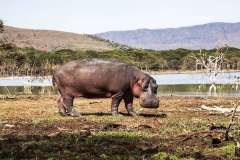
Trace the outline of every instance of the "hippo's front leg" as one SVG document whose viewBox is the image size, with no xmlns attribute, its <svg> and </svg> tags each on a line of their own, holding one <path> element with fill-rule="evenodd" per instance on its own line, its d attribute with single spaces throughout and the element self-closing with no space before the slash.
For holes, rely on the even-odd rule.
<svg viewBox="0 0 240 160">
<path fill-rule="evenodd" d="M 62 96 L 59 96 L 57 100 L 57 104 L 59 109 L 59 113 L 63 116 L 67 116 L 67 114 L 65 108 L 63 104 L 63 100 Z"/>
<path fill-rule="evenodd" d="M 124 100 L 126 109 L 128 113 L 132 116 L 137 116 L 137 113 L 134 111 L 133 106 L 133 97 L 134 97 L 132 93 L 128 92 L 130 93 L 125 94 L 123 98 Z"/>
<path fill-rule="evenodd" d="M 118 93 L 112 96 L 112 98 L 111 111 L 113 116 L 117 116 L 119 114 L 118 111 L 118 107 L 123 97 L 123 93 L 121 92 L 119 93 Z"/>
</svg>

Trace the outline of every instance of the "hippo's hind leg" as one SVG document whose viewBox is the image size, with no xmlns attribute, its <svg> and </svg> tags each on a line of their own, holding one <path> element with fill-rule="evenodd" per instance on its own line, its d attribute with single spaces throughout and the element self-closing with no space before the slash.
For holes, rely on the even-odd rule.
<svg viewBox="0 0 240 160">
<path fill-rule="evenodd" d="M 67 95 L 63 96 L 63 104 L 67 115 L 75 117 L 77 117 L 81 115 L 76 111 L 75 110 L 73 107 L 73 103 L 74 97 L 70 96 L 65 96 Z"/>
<path fill-rule="evenodd" d="M 59 113 L 63 116 L 67 116 L 66 110 L 63 104 L 63 97 L 61 96 L 59 96 L 57 100 L 57 104 L 59 109 Z"/>
<path fill-rule="evenodd" d="M 133 106 L 133 97 L 134 97 L 132 93 L 131 92 L 127 92 L 126 95 L 125 93 L 123 98 L 125 103 L 125 106 L 128 113 L 132 116 L 137 116 L 137 113 L 134 111 Z"/>
</svg>

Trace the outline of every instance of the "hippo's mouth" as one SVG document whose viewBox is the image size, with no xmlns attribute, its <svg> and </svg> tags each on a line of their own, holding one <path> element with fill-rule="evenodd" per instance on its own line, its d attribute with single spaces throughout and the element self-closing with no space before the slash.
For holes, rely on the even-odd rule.
<svg viewBox="0 0 240 160">
<path fill-rule="evenodd" d="M 144 102 L 140 100 L 140 106 L 144 108 L 150 108 L 155 109 L 159 107 L 159 100 L 157 99 L 158 100 L 144 101 Z"/>
</svg>

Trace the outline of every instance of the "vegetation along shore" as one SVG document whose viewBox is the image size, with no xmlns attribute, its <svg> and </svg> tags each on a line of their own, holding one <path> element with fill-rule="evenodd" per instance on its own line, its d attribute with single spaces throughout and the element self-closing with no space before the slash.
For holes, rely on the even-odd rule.
<svg viewBox="0 0 240 160">
<path fill-rule="evenodd" d="M 175 72 L 184 71 L 191 71 L 199 69 L 195 61 L 194 57 L 200 54 L 213 55 L 217 54 L 216 49 L 208 50 L 202 50 L 201 53 L 197 50 L 178 49 L 174 50 L 159 51 L 142 49 L 136 49 L 130 48 L 124 49 L 119 49 L 104 51 L 99 51 L 87 50 L 89 51 L 77 50 L 64 49 L 49 51 L 43 51 L 37 50 L 33 48 L 21 48 L 17 47 L 12 44 L 7 43 L 0 46 L 0 75 L 3 76 L 16 75 L 14 76 L 27 75 L 29 76 L 34 75 L 40 75 L 42 76 L 51 75 L 58 66 L 68 61 L 78 59 L 89 59 L 93 58 L 110 59 L 116 59 L 127 63 L 132 64 L 137 66 L 143 70 L 148 71 L 153 71 L 157 72 L 168 71 L 174 70 Z M 228 52 L 225 54 L 224 61 L 222 65 L 222 69 L 229 70 L 240 70 L 240 49 L 234 48 L 228 48 Z"/>
</svg>

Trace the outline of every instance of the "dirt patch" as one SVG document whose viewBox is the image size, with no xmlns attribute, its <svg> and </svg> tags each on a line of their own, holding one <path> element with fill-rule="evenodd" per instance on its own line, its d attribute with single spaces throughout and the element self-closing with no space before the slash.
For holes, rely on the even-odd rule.
<svg viewBox="0 0 240 160">
<path fill-rule="evenodd" d="M 235 98 L 214 98 L 178 97 L 161 97 L 161 105 L 159 109 L 155 110 L 142 109 L 135 100 L 134 105 L 139 114 L 136 118 L 128 115 L 122 103 L 120 107 L 121 116 L 113 117 L 110 112 L 110 100 L 106 99 L 94 100 L 80 99 L 75 102 L 76 109 L 83 115 L 79 118 L 63 117 L 58 114 L 56 106 L 56 97 L 28 97 L 26 98 L 20 98 L 0 100 L 1 105 L 0 112 L 0 159 L 103 159 L 161 159 L 187 158 L 204 159 L 237 159 L 238 154 L 235 155 L 236 141 L 240 141 L 240 127 L 238 122 L 231 131 L 232 140 L 228 141 L 224 141 L 224 132 L 229 122 L 229 115 L 209 113 L 205 111 L 198 110 L 196 106 L 205 105 L 211 106 L 223 104 L 227 107 L 231 107 L 231 103 Z"/>
</svg>

